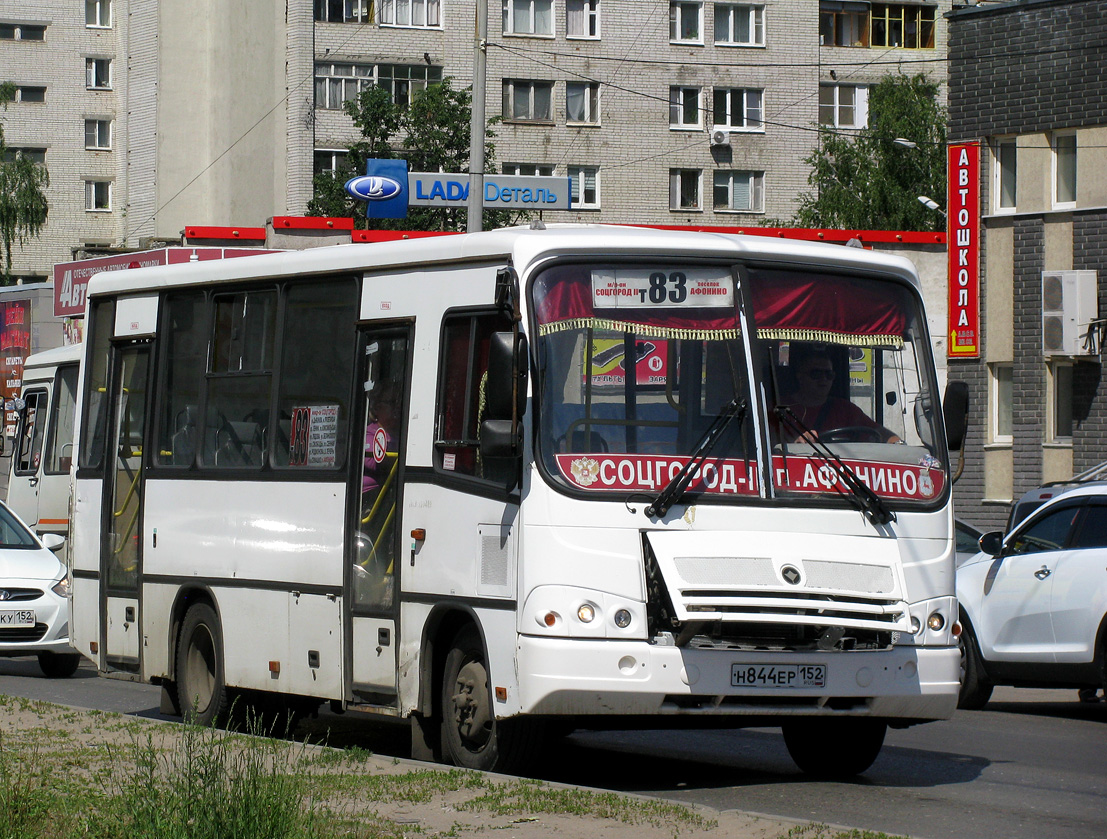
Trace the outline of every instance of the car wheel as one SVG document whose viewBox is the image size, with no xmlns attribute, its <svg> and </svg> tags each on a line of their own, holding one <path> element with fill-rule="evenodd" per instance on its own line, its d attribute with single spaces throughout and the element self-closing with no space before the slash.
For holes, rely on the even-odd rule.
<svg viewBox="0 0 1107 839">
<path fill-rule="evenodd" d="M 188 610 L 182 627 L 180 644 L 177 651 L 176 676 L 179 704 L 185 720 L 205 726 L 222 724 L 226 719 L 230 703 L 225 685 L 222 635 L 218 618 L 213 608 L 205 603 L 198 603 Z"/>
<path fill-rule="evenodd" d="M 485 653 L 479 634 L 474 626 L 468 626 L 459 631 L 455 637 L 444 665 L 441 701 L 441 740 L 445 758 L 457 766 L 484 771 L 511 772 L 524 765 L 540 743 L 541 727 L 535 720 L 496 720 L 494 714 Z"/>
<path fill-rule="evenodd" d="M 961 666 L 961 680 L 957 708 L 967 710 L 981 710 L 990 699 L 994 686 L 983 671 L 982 660 L 977 641 L 969 623 L 962 619 L 962 632 L 958 639 L 959 643 Z"/>
<path fill-rule="evenodd" d="M 81 657 L 78 653 L 65 653 L 43 652 L 37 656 L 40 669 L 47 678 L 67 678 L 73 675 L 80 665 Z"/>
<path fill-rule="evenodd" d="M 858 718 L 827 719 L 809 718 L 798 718 L 784 723 L 782 727 L 785 743 L 792 759 L 804 773 L 817 777 L 831 779 L 845 779 L 862 773 L 869 769 L 880 753 L 888 726 L 881 720 Z"/>
</svg>

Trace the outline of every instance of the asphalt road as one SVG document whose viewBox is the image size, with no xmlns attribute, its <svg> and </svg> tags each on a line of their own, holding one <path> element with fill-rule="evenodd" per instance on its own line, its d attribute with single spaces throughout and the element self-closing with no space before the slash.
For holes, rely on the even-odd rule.
<svg viewBox="0 0 1107 839">
<path fill-rule="evenodd" d="M 536 774 L 549 780 L 704 804 L 722 810 L 735 809 L 932 839 L 971 837 L 980 839 L 1101 839 L 1107 835 L 1107 704 L 1078 704 L 1074 691 L 996 690 L 994 700 L 982 712 L 959 712 L 949 721 L 890 732 L 880 757 L 865 775 L 850 783 L 811 781 L 797 771 L 788 756 L 778 729 L 576 733 L 553 749 Z M 33 659 L 0 660 L 0 693 L 65 704 L 158 718 L 159 688 L 100 678 L 85 664 L 72 680 L 43 679 Z M 304 727 L 310 737 L 337 745 L 357 745 L 380 754 L 406 757 L 410 746 L 405 726 L 373 724 L 359 715 L 323 713 Z"/>
</svg>

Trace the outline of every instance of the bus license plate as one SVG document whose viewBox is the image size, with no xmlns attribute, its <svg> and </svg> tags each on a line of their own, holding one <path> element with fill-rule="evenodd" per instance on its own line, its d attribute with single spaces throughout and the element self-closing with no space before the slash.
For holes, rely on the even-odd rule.
<svg viewBox="0 0 1107 839">
<path fill-rule="evenodd" d="M 0 626 L 33 626 L 35 623 L 35 612 L 32 610 L 6 610 L 0 612 Z"/>
<path fill-rule="evenodd" d="M 732 664 L 731 686 L 746 688 L 820 688 L 826 686 L 826 664 L 760 664 L 756 665 L 744 664 Z"/>
</svg>

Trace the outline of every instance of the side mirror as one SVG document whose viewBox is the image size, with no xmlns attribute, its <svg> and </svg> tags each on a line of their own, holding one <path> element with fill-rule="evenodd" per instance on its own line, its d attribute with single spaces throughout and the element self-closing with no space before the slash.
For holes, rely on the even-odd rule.
<svg viewBox="0 0 1107 839">
<path fill-rule="evenodd" d="M 56 553 L 65 545 L 66 541 L 65 537 L 55 533 L 47 533 L 38 538 L 44 547 L 51 551 Z"/>
<path fill-rule="evenodd" d="M 952 451 L 962 450 L 967 430 L 967 419 L 969 403 L 969 391 L 967 383 L 962 381 L 951 381 L 947 385 L 943 400 L 943 414 L 946 431 L 948 449 Z"/>
<path fill-rule="evenodd" d="M 524 335 L 511 332 L 495 332 L 491 337 L 485 391 L 486 405 L 481 428 L 481 453 L 488 457 L 507 457 L 519 454 L 521 439 L 521 421 L 525 406 L 528 371 L 527 341 Z"/>
<path fill-rule="evenodd" d="M 991 556 L 996 557 L 1001 554 L 1003 545 L 1003 531 L 992 531 L 982 535 L 978 541 L 978 544 L 981 551 Z"/>
</svg>

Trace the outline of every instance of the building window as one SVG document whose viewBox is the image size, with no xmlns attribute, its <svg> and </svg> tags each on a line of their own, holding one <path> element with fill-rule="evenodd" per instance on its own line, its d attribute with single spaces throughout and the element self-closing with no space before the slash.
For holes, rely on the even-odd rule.
<svg viewBox="0 0 1107 839">
<path fill-rule="evenodd" d="M 413 28 L 437 28 L 441 27 L 440 6 L 440 0 L 380 0 L 380 25 Z"/>
<path fill-rule="evenodd" d="M 1013 366 L 1008 363 L 991 365 L 991 397 L 990 401 L 992 418 L 991 431 L 992 443 L 1011 443 L 1013 439 Z"/>
<path fill-rule="evenodd" d="M 827 2 L 823 0 L 820 4 L 820 44 L 824 46 L 848 46 L 863 47 L 868 46 L 869 20 L 869 4 L 861 2 Z"/>
<path fill-rule="evenodd" d="M 1075 133 L 1054 133 L 1052 140 L 1053 178 L 1054 189 L 1053 196 L 1053 206 L 1063 208 L 1075 206 L 1077 195 L 1077 139 Z"/>
<path fill-rule="evenodd" d="M 324 109 L 341 109 L 345 102 L 354 100 L 363 91 L 375 84 L 388 90 L 395 104 L 406 106 L 410 104 L 412 96 L 429 85 L 439 83 L 442 77 L 442 67 L 422 65 L 322 64 L 315 65 L 315 93 L 316 107 Z"/>
<path fill-rule="evenodd" d="M 731 46 L 765 46 L 764 7 L 725 3 L 716 3 L 714 7 L 714 39 L 716 45 Z"/>
<path fill-rule="evenodd" d="M 553 82 L 504 79 L 502 86 L 503 115 L 505 119 L 525 121 L 552 121 L 552 102 Z"/>
<path fill-rule="evenodd" d="M 676 43 L 684 43 L 703 44 L 703 29 L 702 24 L 703 2 L 689 2 L 685 0 L 678 0 L 670 3 L 670 41 Z"/>
<path fill-rule="evenodd" d="M 553 165 L 541 164 L 515 163 L 504 163 L 501 167 L 502 173 L 506 175 L 527 176 L 553 176 L 555 170 Z"/>
<path fill-rule="evenodd" d="M 935 37 L 935 7 L 915 4 L 893 4 L 873 3 L 871 10 L 871 36 L 870 45 L 874 47 L 904 48 L 911 49 L 933 49 Z"/>
<path fill-rule="evenodd" d="M 599 174 L 598 167 L 572 167 L 568 167 L 568 173 L 571 180 L 571 208 L 576 209 L 600 209 Z"/>
<path fill-rule="evenodd" d="M 349 23 L 373 23 L 373 0 L 314 0 L 314 20 L 322 22 Z"/>
<path fill-rule="evenodd" d="M 1005 212 L 1014 212 L 1016 207 L 1017 171 L 1017 140 L 1013 137 L 997 138 L 993 143 L 994 167 L 994 211 L 998 213 Z"/>
<path fill-rule="evenodd" d="M 42 25 L 0 23 L 0 40 L 45 41 L 45 36 L 46 26 Z"/>
<path fill-rule="evenodd" d="M 111 0 L 85 0 L 86 12 L 86 27 L 93 28 L 110 28 L 111 24 Z"/>
<path fill-rule="evenodd" d="M 86 63 L 86 89 L 105 90 L 111 89 L 111 60 L 106 58 L 87 58 Z"/>
<path fill-rule="evenodd" d="M 566 33 L 568 39 L 596 39 L 600 37 L 600 0 L 566 0 Z"/>
<path fill-rule="evenodd" d="M 572 123 L 599 124 L 599 83 L 578 83 L 568 82 L 566 86 L 566 121 Z"/>
<path fill-rule="evenodd" d="M 763 184 L 764 177 L 762 172 L 734 171 L 715 171 L 714 176 L 714 185 L 713 189 L 714 207 L 715 211 L 763 212 L 764 207 Z"/>
<path fill-rule="evenodd" d="M 554 32 L 553 15 L 553 0 L 503 0 L 502 13 L 503 34 L 524 35 L 553 36 Z"/>
<path fill-rule="evenodd" d="M 85 119 L 85 148 L 92 150 L 109 150 L 111 146 L 111 119 Z"/>
<path fill-rule="evenodd" d="M 677 129 L 692 129 L 701 127 L 701 89 L 697 87 L 675 87 L 670 87 L 670 115 L 669 120 L 670 128 Z"/>
<path fill-rule="evenodd" d="M 1073 364 L 1065 362 L 1053 362 L 1051 366 L 1051 440 L 1059 442 L 1070 442 L 1073 435 Z"/>
<path fill-rule="evenodd" d="M 864 128 L 867 123 L 867 87 L 846 85 L 825 85 L 820 87 L 819 96 L 819 120 L 821 124 L 838 128 Z"/>
<path fill-rule="evenodd" d="M 15 96 L 14 102 L 31 103 L 41 103 L 45 101 L 46 87 L 42 86 L 17 86 Z"/>
<path fill-rule="evenodd" d="M 10 162 L 20 158 L 28 160 L 36 164 L 44 166 L 46 161 L 46 148 L 40 147 L 29 147 L 5 146 L 0 160 L 6 162 Z"/>
<path fill-rule="evenodd" d="M 716 88 L 713 93 L 713 120 L 715 126 L 729 129 L 747 131 L 764 131 L 763 118 L 762 91 L 745 89 L 722 89 Z"/>
<path fill-rule="evenodd" d="M 314 165 L 313 170 L 315 174 L 327 174 L 334 178 L 345 166 L 348 155 L 347 150 L 338 150 L 316 149 L 314 153 Z"/>
<path fill-rule="evenodd" d="M 85 188 L 85 210 L 89 212 L 109 212 L 111 208 L 111 181 L 86 180 L 84 184 Z"/>
<path fill-rule="evenodd" d="M 670 169 L 670 210 L 677 211 L 698 211 L 702 209 L 701 198 L 701 183 L 702 171 L 697 169 Z"/>
<path fill-rule="evenodd" d="M 406 108 L 410 105 L 415 94 L 421 92 L 431 85 L 440 83 L 442 79 L 442 67 L 426 65 L 403 65 L 382 64 L 376 65 L 377 85 L 389 91 L 395 104 Z"/>
</svg>

